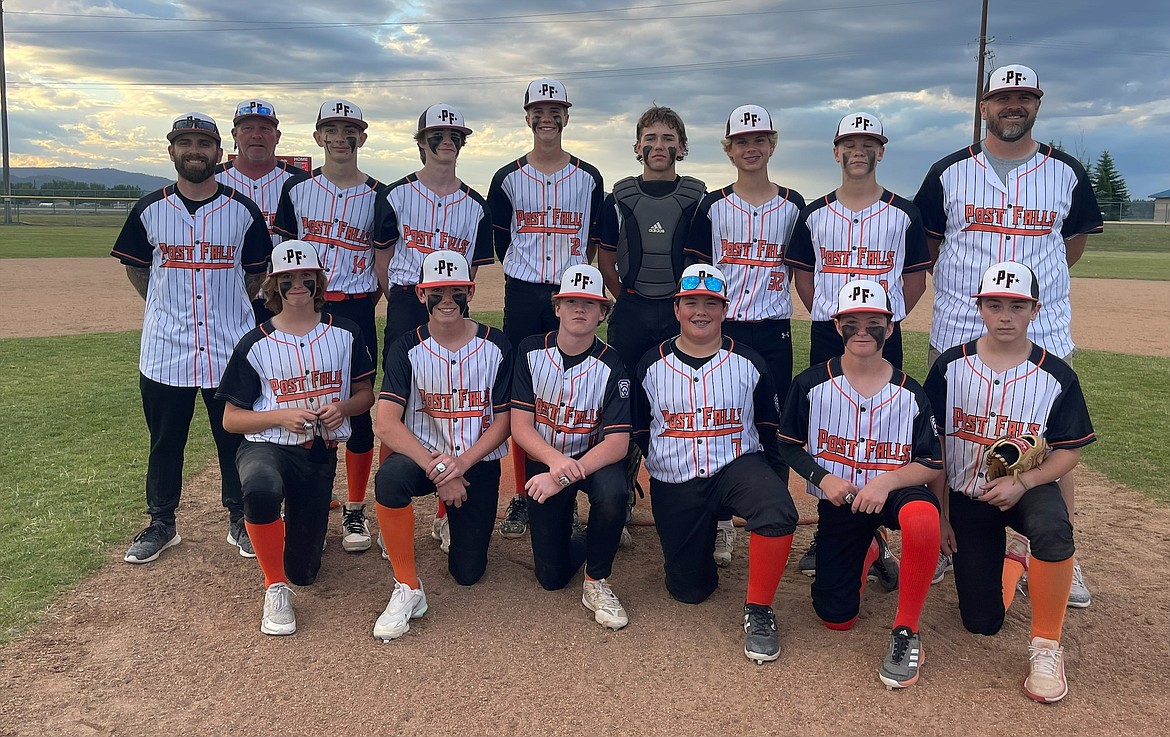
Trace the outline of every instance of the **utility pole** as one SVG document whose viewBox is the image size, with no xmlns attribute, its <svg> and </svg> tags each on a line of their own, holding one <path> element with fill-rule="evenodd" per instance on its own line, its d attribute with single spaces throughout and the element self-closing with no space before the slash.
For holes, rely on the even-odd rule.
<svg viewBox="0 0 1170 737">
<path fill-rule="evenodd" d="M 984 88 L 987 28 L 988 0 L 982 0 L 982 6 L 981 23 L 979 39 L 977 82 L 975 98 L 974 113 L 973 138 L 972 143 L 978 143 L 982 137 L 982 131 L 980 111 L 980 102 Z"/>
<path fill-rule="evenodd" d="M 9 158 L 9 133 L 7 109 L 6 78 L 6 67 L 4 53 L 4 45 L 3 0 L 0 0 L 0 147 L 2 149 L 3 187 L 4 193 L 4 224 L 9 226 L 12 222 L 11 201 L 11 188 Z"/>
</svg>

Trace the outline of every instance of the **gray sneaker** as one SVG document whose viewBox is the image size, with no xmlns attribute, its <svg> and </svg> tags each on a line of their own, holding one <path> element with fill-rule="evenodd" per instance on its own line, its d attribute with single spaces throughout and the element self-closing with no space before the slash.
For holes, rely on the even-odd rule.
<svg viewBox="0 0 1170 737">
<path fill-rule="evenodd" d="M 951 555 L 945 554 L 940 552 L 933 577 L 931 583 L 936 584 L 943 580 L 946 572 L 953 570 L 953 560 Z"/>
<path fill-rule="evenodd" d="M 177 533 L 175 526 L 155 521 L 135 536 L 124 557 L 126 563 L 139 564 L 151 562 L 157 559 L 162 551 L 181 542 L 181 538 Z"/>
<path fill-rule="evenodd" d="M 798 568 L 801 573 L 809 577 L 815 577 L 816 573 L 816 555 L 817 543 L 816 534 L 814 531 L 814 535 L 807 550 L 799 561 Z"/>
<path fill-rule="evenodd" d="M 925 660 L 919 634 L 912 632 L 908 627 L 902 626 L 892 630 L 888 653 L 879 670 L 879 678 L 888 689 L 905 688 L 915 684 L 919 677 L 920 669 Z"/>
<path fill-rule="evenodd" d="M 774 613 L 772 607 L 756 604 L 744 604 L 744 619 L 745 641 L 744 652 L 747 657 L 759 664 L 778 659 L 780 651 L 780 643 Z"/>
<path fill-rule="evenodd" d="M 507 508 L 504 519 L 498 525 L 499 534 L 505 538 L 515 538 L 523 536 L 527 530 L 528 522 L 527 497 L 518 494 L 513 496 Z"/>
<path fill-rule="evenodd" d="M 239 555 L 246 558 L 255 558 L 256 556 L 246 528 L 245 521 L 242 519 L 235 522 L 231 522 L 229 526 L 229 532 L 227 538 L 228 543 L 238 547 Z"/>
<path fill-rule="evenodd" d="M 271 585 L 266 589 L 261 626 L 261 632 L 268 635 L 280 636 L 295 634 L 296 626 L 295 614 L 291 602 L 291 597 L 294 592 L 283 581 Z"/>
<path fill-rule="evenodd" d="M 1073 578 L 1071 587 L 1067 603 L 1067 607 L 1080 608 L 1086 608 L 1090 606 L 1091 602 L 1091 594 L 1084 582 L 1083 573 L 1079 562 L 1074 561 Z"/>
<path fill-rule="evenodd" d="M 871 565 L 867 573 L 868 580 L 877 581 L 884 590 L 889 592 L 897 589 L 899 584 L 900 568 L 898 559 L 892 554 L 887 543 L 884 531 L 879 529 L 874 535 L 878 546 L 878 556 Z"/>
</svg>

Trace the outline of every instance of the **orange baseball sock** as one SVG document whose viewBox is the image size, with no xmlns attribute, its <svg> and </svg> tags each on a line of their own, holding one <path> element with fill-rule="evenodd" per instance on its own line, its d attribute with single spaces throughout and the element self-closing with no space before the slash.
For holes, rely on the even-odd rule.
<svg viewBox="0 0 1170 737">
<path fill-rule="evenodd" d="M 376 503 L 375 508 L 379 526 L 395 577 L 399 582 L 417 590 L 419 586 L 415 559 L 414 528 L 415 524 L 413 508 L 409 506 L 401 508 L 392 508 Z"/>
<path fill-rule="evenodd" d="M 514 484 L 515 494 L 526 497 L 527 493 L 525 489 L 525 485 L 527 480 L 526 473 L 526 462 L 527 456 L 525 451 L 513 439 L 510 450 L 512 461 L 514 477 Z"/>
<path fill-rule="evenodd" d="M 373 450 L 362 453 L 350 452 L 347 447 L 345 455 L 348 501 L 352 503 L 360 503 L 365 501 L 366 495 L 366 490 L 369 480 L 373 459 Z"/>
<path fill-rule="evenodd" d="M 266 588 L 274 583 L 283 582 L 287 583 L 287 579 L 284 564 L 285 536 L 285 525 L 284 520 L 278 517 L 276 521 L 264 524 L 255 524 L 245 520 L 245 526 L 259 564 L 264 575 Z"/>
<path fill-rule="evenodd" d="M 1032 605 L 1032 637 L 1040 637 L 1060 641 L 1066 608 L 1073 577 L 1074 557 L 1055 563 L 1042 561 L 1032 557 L 1029 569 L 1029 595 Z"/>
<path fill-rule="evenodd" d="M 385 443 L 379 443 L 379 452 L 378 461 L 380 467 L 385 461 L 393 452 L 389 445 Z"/>
<path fill-rule="evenodd" d="M 447 513 L 447 509 L 445 503 L 438 499 L 437 503 L 436 518 L 444 518 Z"/>
<path fill-rule="evenodd" d="M 752 532 L 749 536 L 749 565 L 746 603 L 771 606 L 774 598 L 791 550 L 793 534 L 776 537 L 765 536 Z"/>
<path fill-rule="evenodd" d="M 903 506 L 899 512 L 898 520 L 902 533 L 902 548 L 899 579 L 898 606 L 893 627 L 908 626 L 912 632 L 918 632 L 920 618 L 931 584 L 938 557 L 940 542 L 939 514 L 937 508 L 928 501 L 913 501 Z"/>
<path fill-rule="evenodd" d="M 1017 585 L 1026 571 L 1025 566 L 1020 562 L 1014 559 L 1005 557 L 1003 562 L 1002 581 L 1002 593 L 1005 612 L 1009 609 L 1014 600 L 1017 590 Z"/>
<path fill-rule="evenodd" d="M 870 543 L 865 556 L 861 572 L 859 587 L 860 596 L 864 597 L 864 592 L 866 588 L 868 580 L 868 572 L 870 567 L 881 553 L 876 539 Z"/>
</svg>

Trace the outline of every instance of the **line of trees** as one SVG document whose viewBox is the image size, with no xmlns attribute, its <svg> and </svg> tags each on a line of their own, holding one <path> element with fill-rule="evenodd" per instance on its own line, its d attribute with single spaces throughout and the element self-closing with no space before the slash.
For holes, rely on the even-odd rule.
<svg viewBox="0 0 1170 737">
<path fill-rule="evenodd" d="M 1117 168 L 1108 150 L 1103 150 L 1095 166 L 1089 169 L 1089 173 L 1093 188 L 1106 220 L 1119 220 L 1127 213 L 1130 199 L 1126 183 Z"/>
<path fill-rule="evenodd" d="M 16 182 L 12 184 L 12 191 L 14 195 L 43 195 L 53 197 L 131 198 L 140 198 L 143 194 L 141 187 L 130 185 L 117 185 L 109 186 L 102 184 L 82 182 L 60 179 L 54 179 L 43 183 L 25 182 Z"/>
</svg>

